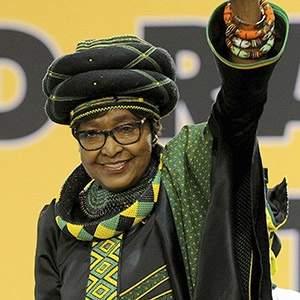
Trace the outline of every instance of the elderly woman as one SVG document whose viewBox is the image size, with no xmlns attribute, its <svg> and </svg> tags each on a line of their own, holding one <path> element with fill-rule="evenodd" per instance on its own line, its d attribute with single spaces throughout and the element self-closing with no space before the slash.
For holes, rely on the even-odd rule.
<svg viewBox="0 0 300 300">
<path fill-rule="evenodd" d="M 129 299 L 228 299 L 232 300 L 251 299 L 271 299 L 271 289 L 269 235 L 267 230 L 264 179 L 256 138 L 256 129 L 266 101 L 268 81 L 285 45 L 288 27 L 286 14 L 277 6 L 272 6 L 265 0 L 233 0 L 220 6 L 214 13 L 208 25 L 208 42 L 216 57 L 222 81 L 222 88 L 207 122 L 186 127 L 164 147 L 157 142 L 161 129 L 160 118 L 172 111 L 178 99 L 174 62 L 168 53 L 135 36 L 120 36 L 104 39 L 83 41 L 78 44 L 76 52 L 56 59 L 50 66 L 43 82 L 43 89 L 47 97 L 46 108 L 49 118 L 56 123 L 69 125 L 78 143 L 82 162 L 66 180 L 57 199 L 43 209 L 40 217 L 36 261 L 36 300 Z M 274 229 L 286 219 L 272 217 Z"/>
</svg>

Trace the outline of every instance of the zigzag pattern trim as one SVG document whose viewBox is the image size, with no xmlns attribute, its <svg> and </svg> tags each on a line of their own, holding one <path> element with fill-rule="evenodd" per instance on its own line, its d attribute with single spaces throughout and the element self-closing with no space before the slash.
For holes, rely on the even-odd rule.
<svg viewBox="0 0 300 300">
<path fill-rule="evenodd" d="M 116 298 L 117 294 L 118 270 L 118 266 L 120 250 L 122 235 L 120 235 L 115 237 L 97 242 L 93 242 L 92 247 L 90 258 L 90 272 L 87 285 L 86 292 L 86 300 L 95 300 L 99 299 L 106 300 L 112 300 Z"/>
</svg>

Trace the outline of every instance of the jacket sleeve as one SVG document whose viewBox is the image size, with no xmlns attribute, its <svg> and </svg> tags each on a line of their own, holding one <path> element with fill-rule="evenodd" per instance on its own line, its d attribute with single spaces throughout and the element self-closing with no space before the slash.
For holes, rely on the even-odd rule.
<svg viewBox="0 0 300 300">
<path fill-rule="evenodd" d="M 252 151 L 259 119 L 263 111 L 264 105 L 267 99 L 267 94 L 268 84 L 275 66 L 277 62 L 280 58 L 286 45 L 288 32 L 288 18 L 285 12 L 277 6 L 272 4 L 276 17 L 276 22 L 275 45 L 269 53 L 267 58 L 251 64 L 238 64 L 230 62 L 230 50 L 226 47 L 225 40 L 225 26 L 223 20 L 223 15 L 224 3 L 215 11 L 210 20 L 207 30 L 208 43 L 215 57 L 221 81 L 221 88 L 216 102 L 213 107 L 212 113 L 209 122 L 213 135 L 219 138 L 226 138 L 233 148 L 240 150 L 247 150 Z"/>
<path fill-rule="evenodd" d="M 59 230 L 55 222 L 54 209 L 54 199 L 51 204 L 44 207 L 39 217 L 38 226 L 38 232 L 36 253 L 35 262 L 35 300 L 60 300 L 60 282 L 59 273 L 57 267 L 57 247 L 59 235 Z"/>
<path fill-rule="evenodd" d="M 276 34 L 274 46 L 266 59 L 253 63 L 243 65 L 232 63 L 229 56 L 229 51 L 225 44 L 225 26 L 223 20 L 224 3 L 214 12 L 207 28 L 208 42 L 215 56 L 221 81 L 221 89 L 212 110 L 208 123 L 213 136 L 211 182 L 211 201 L 207 214 L 199 252 L 198 279 L 195 295 L 195 299 L 229 299 L 233 300 L 248 299 L 271 300 L 271 285 L 269 247 L 269 238 L 267 230 L 265 209 L 264 180 L 262 172 L 262 164 L 256 137 L 258 122 L 263 110 L 267 97 L 268 84 L 275 66 L 282 54 L 287 39 L 288 29 L 288 19 L 286 14 L 278 7 L 274 5 Z M 218 282 L 213 286 L 210 282 Z"/>
</svg>

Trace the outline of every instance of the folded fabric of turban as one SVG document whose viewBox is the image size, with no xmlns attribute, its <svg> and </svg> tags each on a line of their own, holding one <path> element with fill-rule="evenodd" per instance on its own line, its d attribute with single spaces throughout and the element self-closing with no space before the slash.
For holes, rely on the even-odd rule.
<svg viewBox="0 0 300 300">
<path fill-rule="evenodd" d="M 70 125 L 72 121 L 88 114 L 89 110 L 95 112 L 116 108 L 144 110 L 154 114 L 157 118 L 165 116 L 173 110 L 179 97 L 178 89 L 175 80 L 176 75 L 175 64 L 171 56 L 166 50 L 157 47 L 133 35 L 125 35 L 108 38 L 88 40 L 78 43 L 76 52 L 62 56 L 53 61 L 49 67 L 43 80 L 42 87 L 47 97 L 45 109 L 50 119 L 56 123 Z"/>
</svg>

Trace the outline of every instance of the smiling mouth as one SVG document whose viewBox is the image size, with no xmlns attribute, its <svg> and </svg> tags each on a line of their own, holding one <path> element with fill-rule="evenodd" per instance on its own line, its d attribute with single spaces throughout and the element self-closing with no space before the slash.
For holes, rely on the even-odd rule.
<svg viewBox="0 0 300 300">
<path fill-rule="evenodd" d="M 123 169 L 126 164 L 126 162 L 124 161 L 122 162 L 120 162 L 112 164 L 103 164 L 103 167 L 110 170 L 117 170 L 115 171 Z"/>
</svg>

